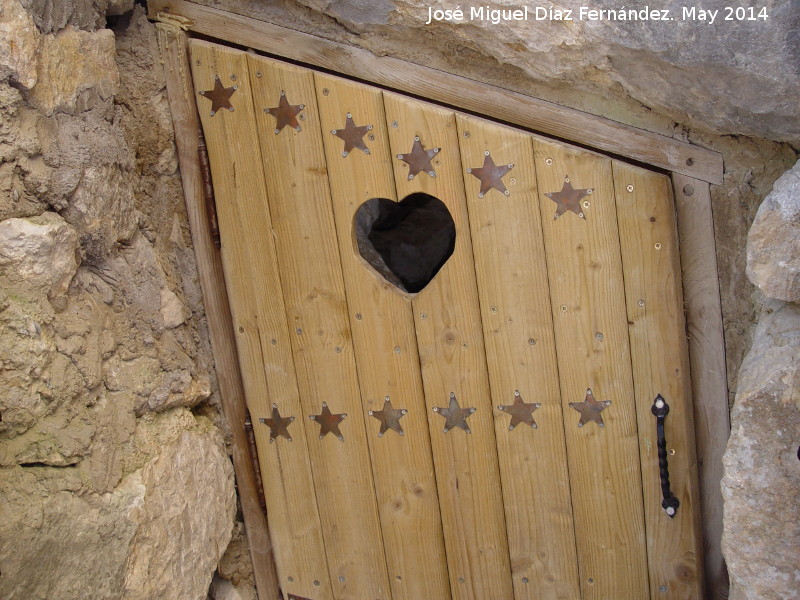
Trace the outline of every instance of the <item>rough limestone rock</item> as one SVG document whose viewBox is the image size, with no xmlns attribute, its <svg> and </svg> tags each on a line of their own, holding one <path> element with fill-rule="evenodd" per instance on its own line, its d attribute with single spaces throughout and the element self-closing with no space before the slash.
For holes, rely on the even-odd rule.
<svg viewBox="0 0 800 600">
<path fill-rule="evenodd" d="M 29 89 L 36 84 L 37 76 L 37 57 L 40 35 L 32 18 L 22 7 L 17 0 L 3 0 L 0 4 L 0 37 L 4 41 L 0 46 L 0 80 L 7 77 L 25 88 Z"/>
<path fill-rule="evenodd" d="M 30 103 L 48 116 L 57 111 L 73 114 L 88 110 L 100 102 L 109 100 L 118 91 L 119 77 L 114 59 L 114 34 L 109 30 L 99 30 L 91 33 L 69 27 L 53 35 L 43 36 L 39 57 L 39 72 L 38 81 L 29 94 Z"/>
<path fill-rule="evenodd" d="M 170 439 L 159 438 L 141 439 L 142 449 L 158 453 L 127 475 L 110 493 L 86 493 L 79 469 L 16 468 L 5 471 L 0 480 L 0 560 L 3 566 L 0 581 L 0 597 L 5 599 L 48 600 L 53 598 L 91 600 L 162 600 L 168 598 L 187 600 L 205 600 L 214 568 L 230 538 L 235 510 L 235 496 L 232 467 L 218 436 L 210 435 L 209 424 L 198 423 L 193 431 L 179 431 Z M 184 412 L 180 419 L 194 421 L 192 416 Z"/>
<path fill-rule="evenodd" d="M 773 301 L 762 313 L 752 348 L 741 368 L 735 405 L 731 416 L 733 427 L 724 459 L 725 473 L 722 486 L 725 501 L 723 547 L 738 600 L 800 600 L 800 563 L 797 558 L 800 542 L 800 381 L 800 306 Z"/>
<path fill-rule="evenodd" d="M 775 183 L 772 191 L 765 199 L 759 209 L 750 231 L 747 244 L 747 274 L 751 281 L 756 285 L 769 297 L 791 302 L 800 301 L 800 160 L 793 168 L 780 177 Z"/>
<path fill-rule="evenodd" d="M 650 8 L 667 10 L 673 21 L 613 19 L 608 12 L 600 21 L 580 9 L 645 9 L 644 3 L 621 4 L 615 0 L 561 0 L 557 2 L 531 3 L 528 21 L 493 20 L 487 11 L 470 19 L 470 9 L 514 10 L 526 5 L 517 0 L 465 3 L 437 0 L 423 3 L 406 0 L 300 0 L 296 3 L 266 3 L 260 0 L 199 0 L 205 4 L 299 29 L 305 32 L 364 47 L 381 56 L 386 54 L 470 77 L 631 123 L 641 116 L 652 121 L 652 111 L 671 115 L 677 123 L 687 123 L 724 133 L 750 134 L 797 143 L 800 139 L 797 99 L 800 95 L 800 45 L 797 34 L 797 0 L 766 0 L 741 20 L 726 10 L 727 0 L 708 0 L 687 15 L 682 8 L 694 6 L 680 0 L 668 0 L 649 4 Z M 452 10 L 459 7 L 466 13 L 463 18 L 428 22 L 430 10 Z M 717 11 L 713 24 L 707 11 Z M 764 8 L 767 19 L 759 18 L 760 9 Z"/>
<path fill-rule="evenodd" d="M 42 215 L 25 219 L 13 218 L 0 222 L 0 275 L 4 275 L 13 281 L 24 281 L 30 285 L 43 288 L 52 296 L 64 293 L 67 289 L 79 266 L 78 253 L 78 237 L 76 231 L 56 213 L 47 212 Z"/>
<path fill-rule="evenodd" d="M 164 598 L 204 599 L 214 570 L 230 538 L 236 506 L 232 466 L 219 440 L 184 432 L 176 443 L 143 469 L 141 478 L 147 492 L 142 509 L 142 518 L 127 559 L 124 595 L 124 600 L 154 600 Z"/>
</svg>

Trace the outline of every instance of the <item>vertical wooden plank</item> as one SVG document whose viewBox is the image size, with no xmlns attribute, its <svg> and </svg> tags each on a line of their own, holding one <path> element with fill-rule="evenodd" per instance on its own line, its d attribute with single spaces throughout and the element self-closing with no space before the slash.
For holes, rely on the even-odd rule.
<svg viewBox="0 0 800 600">
<path fill-rule="evenodd" d="M 689 340 L 689 354 L 701 495 L 706 590 L 710 600 L 723 600 L 728 597 L 729 585 L 727 570 L 721 548 L 721 539 L 723 527 L 723 502 L 720 484 L 723 472 L 722 459 L 730 432 L 730 423 L 723 328 L 709 184 L 683 175 L 672 174 L 677 212 L 677 220 Z"/>
<path fill-rule="evenodd" d="M 540 407 L 529 406 L 526 415 L 535 419 L 536 429 L 495 407 L 495 426 L 515 594 L 515 598 L 572 600 L 580 597 L 569 481 L 555 346 L 531 140 L 528 134 L 460 114 L 457 119 L 470 226 L 474 253 L 490 383 L 495 405 L 513 405 L 517 391 L 523 403 L 539 403 Z M 487 158 L 497 165 L 515 165 L 499 180 L 509 195 L 494 187 L 481 197 L 482 181 L 466 169 L 482 168 Z"/>
<path fill-rule="evenodd" d="M 390 428 L 381 436 L 381 423 L 377 418 L 367 418 L 367 432 L 390 580 L 394 599 L 448 598 L 450 594 L 425 403 L 410 299 L 372 270 L 358 252 L 354 237 L 354 216 L 363 202 L 373 198 L 396 199 L 382 98 L 380 90 L 316 72 L 315 80 L 334 211 L 364 411 L 383 411 L 386 396 L 390 399 L 392 410 L 406 410 L 399 422 L 403 435 Z M 363 138 L 370 151 L 369 155 L 357 149 L 343 157 L 344 141 L 330 132 L 344 127 L 348 113 L 357 126 L 372 125 L 373 129 Z"/>
<path fill-rule="evenodd" d="M 258 593 L 266 599 L 275 600 L 281 596 L 267 520 L 259 504 L 259 494 L 244 428 L 245 414 L 245 393 L 239 368 L 230 308 L 226 291 L 221 258 L 214 246 L 209 228 L 201 171 L 197 150 L 200 128 L 190 70 L 187 48 L 188 35 L 175 26 L 157 23 L 156 30 L 165 70 L 168 97 L 172 116 L 185 200 L 204 303 L 224 414 L 231 428 L 233 440 L 232 453 L 238 491 L 243 514 Z"/>
<path fill-rule="evenodd" d="M 223 245 L 222 256 L 231 304 L 240 362 L 248 405 L 253 419 L 270 417 L 274 403 L 282 416 L 303 420 L 289 345 L 269 213 L 264 205 L 265 187 L 258 147 L 246 53 L 192 39 L 191 44 L 192 71 L 196 89 L 200 91 L 228 88 L 233 112 L 206 97 L 198 97 L 198 107 L 208 146 Z M 255 430 L 273 538 L 278 549 L 276 560 L 282 588 L 296 595 L 318 598 L 332 598 L 314 493 L 314 485 L 303 427 L 298 424 L 288 427 L 294 440 L 291 444 L 281 436 L 270 445 L 270 428 L 256 423 Z"/>
<path fill-rule="evenodd" d="M 391 598 L 376 502 L 354 357 L 340 260 L 316 102 L 313 75 L 309 70 L 250 55 L 249 61 L 260 143 L 284 296 L 307 431 L 326 550 L 334 593 L 337 598 L 366 599 Z M 342 438 L 341 442 L 334 431 L 320 438 L 323 428 L 308 416 L 321 415 L 324 402 L 332 414 L 348 416 L 337 425 Z M 280 107 L 283 98 L 287 106 L 305 106 L 296 115 L 298 124 L 286 123 L 264 110 Z"/>
<path fill-rule="evenodd" d="M 584 151 L 537 139 L 534 146 L 560 378 L 571 483 L 582 598 L 586 599 L 645 598 L 649 596 L 637 430 L 619 242 L 614 201 L 611 161 Z M 610 402 L 600 414 L 605 426 L 589 420 L 582 428 L 578 426 L 582 417 L 569 403 L 585 406 L 588 388 L 592 390 L 595 402 Z M 593 193 L 570 203 L 565 195 L 570 186 L 575 189 L 593 189 Z M 554 219 L 559 205 L 548 194 L 575 208 Z"/>
<path fill-rule="evenodd" d="M 614 185 L 621 245 L 639 433 L 651 593 L 653 599 L 702 600 L 703 595 L 700 509 L 688 359 L 678 244 L 670 181 L 667 177 L 613 160 Z M 681 502 L 673 518 L 663 509 L 656 431 L 656 419 L 651 410 L 655 397 L 660 394 L 670 407 L 665 420 L 665 436 L 670 452 L 668 456 L 671 491 Z"/>
<path fill-rule="evenodd" d="M 454 113 L 393 94 L 383 93 L 391 149 L 394 156 L 411 152 L 416 136 L 426 149 L 442 148 L 432 162 L 436 177 L 422 172 L 409 181 L 408 165 L 395 157 L 393 163 L 398 197 L 403 198 L 414 192 L 425 192 L 438 198 L 446 204 L 456 224 L 455 251 L 436 277 L 412 300 L 443 523 L 452 594 L 456 598 L 505 600 L 513 595 L 492 416 L 492 400 L 489 394 L 485 355 L 463 183 Z M 448 407 L 453 393 L 461 408 L 476 408 L 466 421 L 472 433 L 456 428 L 444 433 L 445 418 L 431 411 L 435 407 Z"/>
</svg>

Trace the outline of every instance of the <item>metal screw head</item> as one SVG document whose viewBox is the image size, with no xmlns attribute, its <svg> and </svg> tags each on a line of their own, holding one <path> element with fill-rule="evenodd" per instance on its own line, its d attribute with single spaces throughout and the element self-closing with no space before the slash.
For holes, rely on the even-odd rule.
<svg viewBox="0 0 800 600">
<path fill-rule="evenodd" d="M 322 92 L 324 96 L 328 96 L 330 92 L 328 88 L 324 88 L 322 91 Z"/>
<path fill-rule="evenodd" d="M 342 352 L 342 348 L 337 346 L 335 349 L 336 354 L 337 353 L 341 353 Z"/>
<path fill-rule="evenodd" d="M 355 316 L 356 320 L 362 320 L 362 314 L 360 313 L 356 313 Z"/>
<path fill-rule="evenodd" d="M 262 73 L 259 71 L 256 72 L 256 77 L 259 78 L 263 77 L 262 76 Z"/>
<path fill-rule="evenodd" d="M 463 135 L 464 138 L 470 138 L 470 134 L 471 135 L 469 131 L 465 131 Z"/>
<path fill-rule="evenodd" d="M 684 195 L 691 197 L 694 193 L 694 186 L 690 184 L 686 184 L 683 188 L 682 190 Z"/>
<path fill-rule="evenodd" d="M 672 516 L 676 514 L 675 508 L 671 507 L 669 507 L 666 509 L 666 513 L 670 516 Z"/>
<path fill-rule="evenodd" d="M 237 76 L 235 74 L 231 74 L 230 77 L 231 80 L 236 80 Z"/>
<path fill-rule="evenodd" d="M 552 166 L 553 162 L 554 161 L 550 158 L 546 158 L 548 159 L 545 159 L 545 164 L 548 166 Z"/>
<path fill-rule="evenodd" d="M 662 244 L 657 242 L 657 243 L 654 244 L 654 248 L 657 250 L 660 250 L 662 246 Z"/>
<path fill-rule="evenodd" d="M 393 120 L 391 125 L 393 128 L 397 128 L 398 126 L 398 122 L 395 120 L 394 122 Z"/>
<path fill-rule="evenodd" d="M 663 408 L 664 405 L 664 401 L 659 399 L 659 400 L 656 401 L 655 404 L 657 408 Z"/>
<path fill-rule="evenodd" d="M 584 201 L 583 204 L 584 208 L 589 208 L 590 206 L 590 202 L 588 201 Z"/>
<path fill-rule="evenodd" d="M 425 313 L 421 313 L 420 316 L 420 318 L 424 320 L 425 319 L 427 319 L 427 314 Z"/>
<path fill-rule="evenodd" d="M 637 301 L 637 305 L 640 307 L 644 307 L 645 305 L 646 304 L 644 299 L 640 299 Z"/>
<path fill-rule="evenodd" d="M 497 313 L 497 307 L 495 306 L 491 306 L 490 308 L 490 312 L 495 313 Z"/>
<path fill-rule="evenodd" d="M 658 589 L 659 592 L 663 593 L 667 591 L 667 586 L 663 585 L 660 585 Z"/>
<path fill-rule="evenodd" d="M 603 341 L 604 340 L 604 336 L 602 332 L 598 332 L 595 334 L 595 338 L 599 341 Z"/>
<path fill-rule="evenodd" d="M 693 166 L 695 162 L 695 160 L 691 157 L 686 160 L 686 165 L 689 166 Z"/>
<path fill-rule="evenodd" d="M 528 341 L 529 345 L 534 345 L 536 344 L 536 340 L 533 338 L 529 338 Z"/>
<path fill-rule="evenodd" d="M 297 328 L 296 331 L 297 334 L 300 335 L 304 332 L 303 331 L 301 328 Z"/>
<path fill-rule="evenodd" d="M 560 309 L 562 312 L 566 312 L 568 309 L 566 305 L 561 305 Z"/>
<path fill-rule="evenodd" d="M 634 185 L 630 184 L 629 183 L 626 187 L 626 190 L 630 193 L 632 193 L 634 190 Z"/>
<path fill-rule="evenodd" d="M 401 348 L 398 346 L 397 345 L 394 349 L 394 352 L 399 354 L 401 352 Z"/>
<path fill-rule="evenodd" d="M 313 583 L 314 586 L 320 586 L 320 582 L 318 580 L 314 580 Z"/>
<path fill-rule="evenodd" d="M 524 577 L 520 580 L 525 584 L 529 583 L 529 579 L 528 577 Z"/>
<path fill-rule="evenodd" d="M 345 583 L 345 578 L 344 576 L 340 576 L 339 575 L 338 580 L 343 583 L 344 581 Z"/>
</svg>

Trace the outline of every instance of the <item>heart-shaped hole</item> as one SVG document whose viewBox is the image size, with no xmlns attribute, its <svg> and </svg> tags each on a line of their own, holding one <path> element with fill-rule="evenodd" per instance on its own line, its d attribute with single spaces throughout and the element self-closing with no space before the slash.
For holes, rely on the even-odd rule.
<svg viewBox="0 0 800 600">
<path fill-rule="evenodd" d="M 384 198 L 373 198 L 363 203 L 355 213 L 354 222 L 355 234 L 359 253 L 374 269 L 390 283 L 406 293 L 418 293 L 432 280 L 452 254 L 455 246 L 455 223 L 445 204 L 436 197 L 423 193 L 413 193 L 399 202 Z"/>
</svg>

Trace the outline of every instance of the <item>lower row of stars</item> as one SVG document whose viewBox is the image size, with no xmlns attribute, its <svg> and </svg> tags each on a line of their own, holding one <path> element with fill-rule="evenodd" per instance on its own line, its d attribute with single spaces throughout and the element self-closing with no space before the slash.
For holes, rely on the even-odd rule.
<svg viewBox="0 0 800 600">
<path fill-rule="evenodd" d="M 471 430 L 466 419 L 478 410 L 474 407 L 461 408 L 455 394 L 451 392 L 448 407 L 433 407 L 432 411 L 446 419 L 442 432 L 446 433 L 455 428 L 460 428 L 469 434 Z M 515 391 L 513 404 L 499 405 L 498 409 L 511 415 L 511 420 L 508 429 L 512 430 L 523 423 L 534 429 L 538 427 L 533 417 L 533 411 L 540 407 L 541 403 L 526 403 L 522 399 L 519 391 Z M 382 437 L 387 431 L 392 430 L 401 436 L 405 434 L 399 421 L 407 414 L 407 409 L 395 409 L 387 395 L 382 410 L 369 410 L 368 415 L 378 420 L 381 424 L 378 436 Z M 595 400 L 591 389 L 587 389 L 586 396 L 583 402 L 572 403 L 568 405 L 581 414 L 578 427 L 582 427 L 589 422 L 594 422 L 601 427 L 605 427 L 601 412 L 612 402 Z M 343 442 L 344 438 L 340 430 L 340 424 L 348 416 L 344 413 L 332 413 L 327 404 L 323 402 L 321 412 L 308 417 L 320 426 L 319 439 L 330 433 Z M 270 428 L 270 444 L 280 437 L 293 441 L 287 427 L 295 420 L 294 416 L 282 417 L 276 404 L 273 403 L 271 417 L 258 420 Z"/>
</svg>

